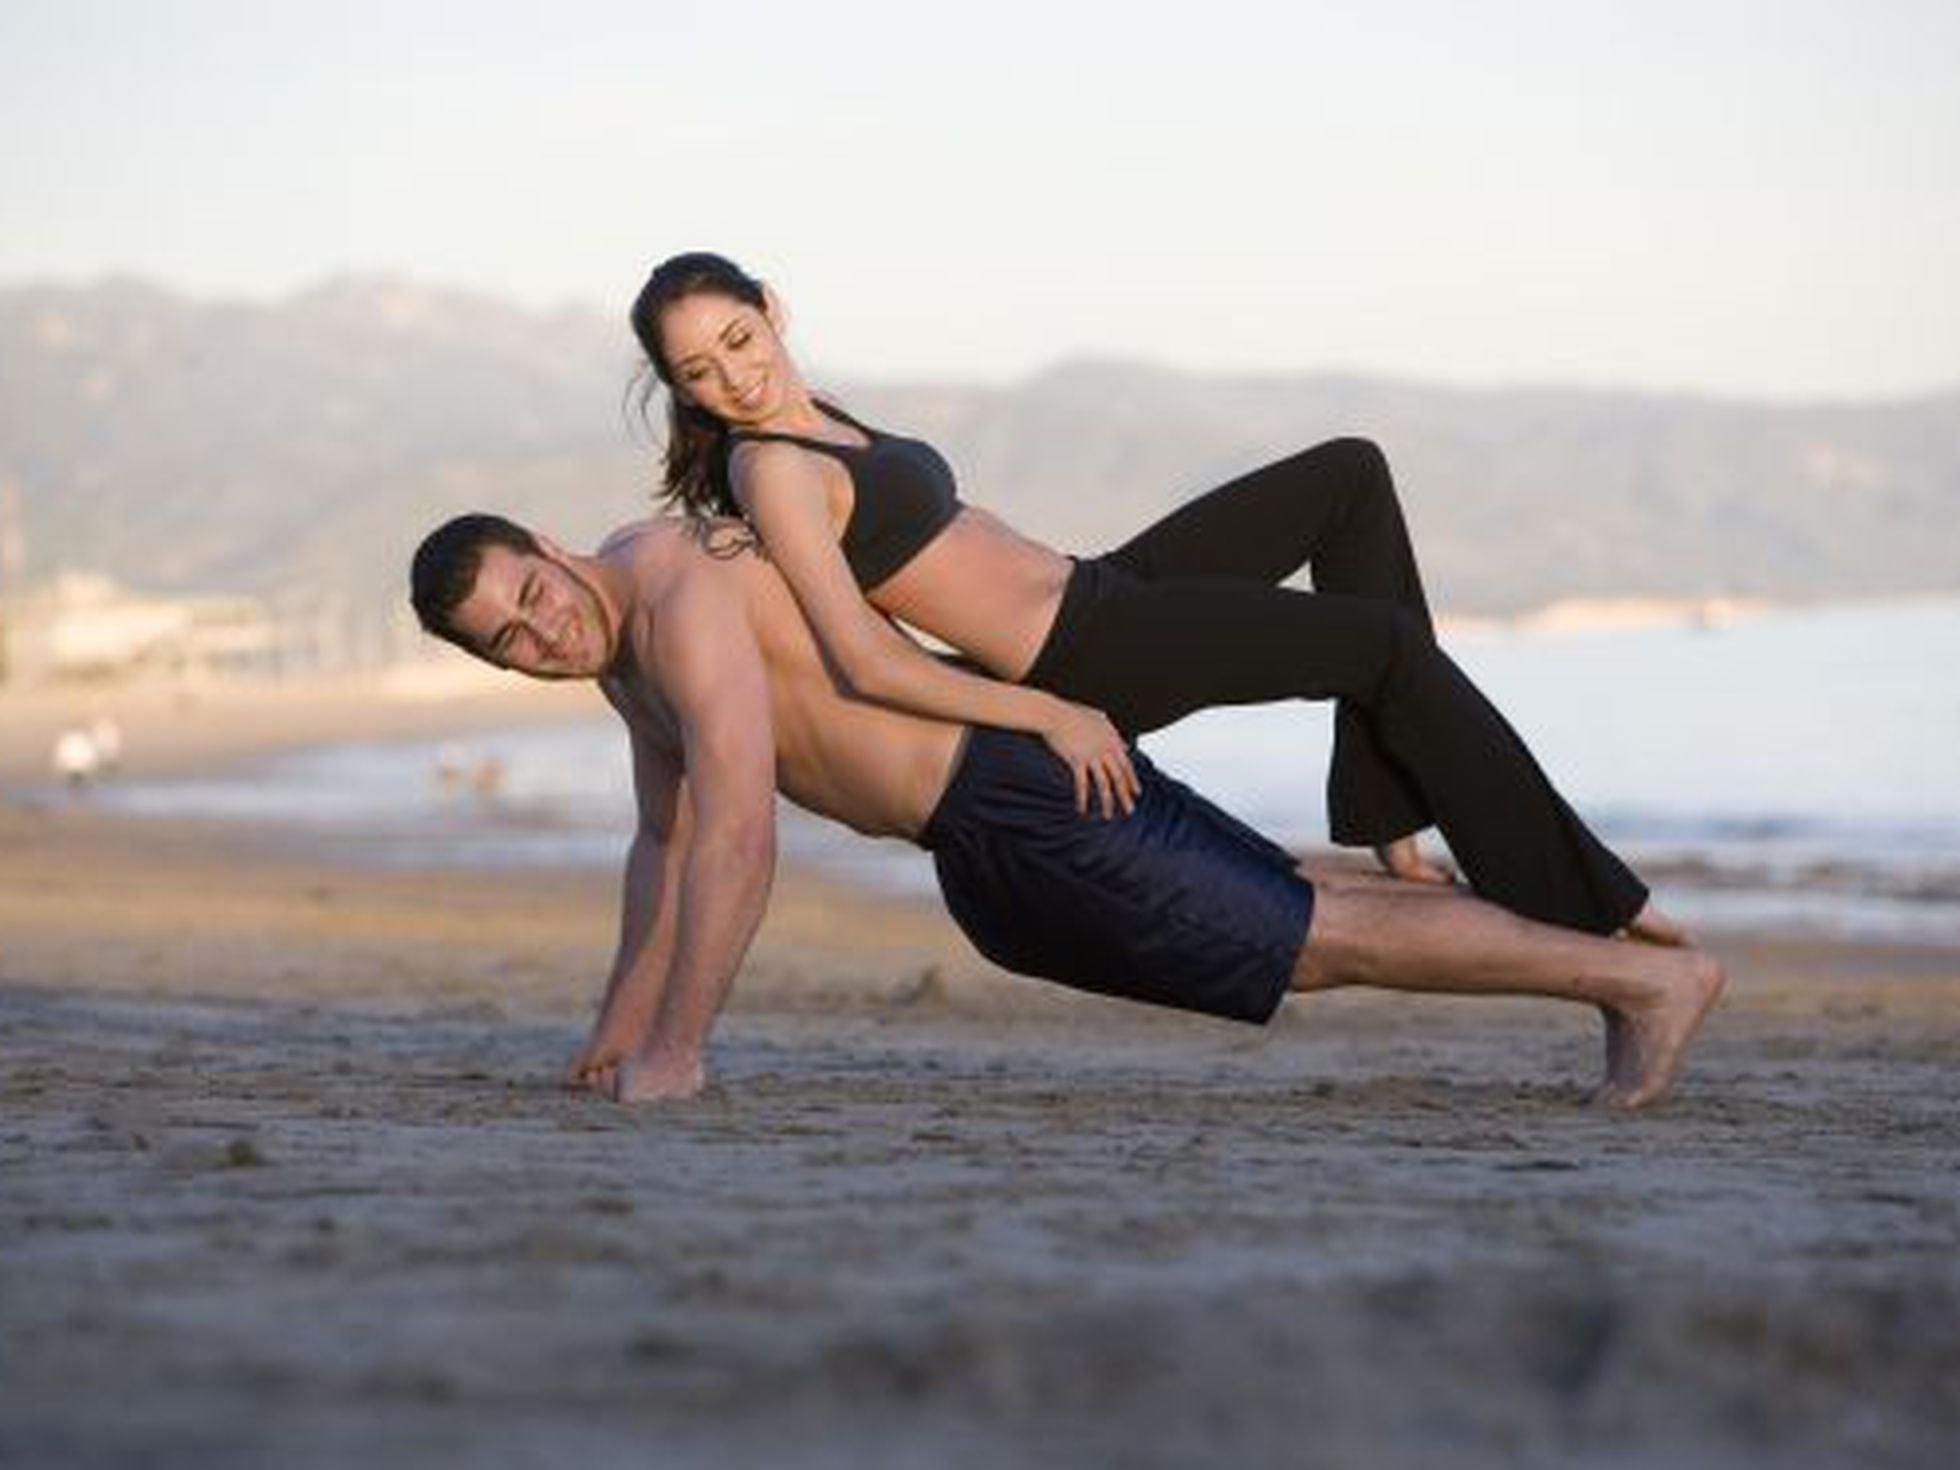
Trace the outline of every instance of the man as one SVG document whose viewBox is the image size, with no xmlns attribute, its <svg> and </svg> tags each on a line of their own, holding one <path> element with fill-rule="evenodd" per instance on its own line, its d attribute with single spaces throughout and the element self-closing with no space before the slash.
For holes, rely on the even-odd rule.
<svg viewBox="0 0 1960 1470">
<path fill-rule="evenodd" d="M 827 667 L 790 593 L 738 523 L 655 520 L 621 528 L 592 556 L 576 556 L 499 517 L 472 515 L 453 520 L 428 536 L 414 559 L 412 598 L 424 628 L 495 664 L 541 678 L 594 678 L 629 728 L 639 820 L 626 865 L 620 938 L 603 1005 L 573 1074 L 625 1102 L 690 1096 L 703 1086 L 706 1039 L 763 913 L 774 867 L 773 791 L 868 834 L 903 836 L 932 850 L 948 909 L 980 950 L 1005 967 L 1100 991 L 1262 1023 L 1288 992 L 1357 985 L 1476 994 L 1533 994 L 1595 1004 L 1605 1018 L 1607 1072 L 1596 1096 L 1613 1107 L 1640 1107 L 1666 1094 L 1723 979 L 1719 965 L 1694 949 L 1598 938 L 1530 922 L 1474 898 L 1424 885 L 1362 880 L 1311 884 L 1286 853 L 1135 756 L 1139 788 L 1132 811 L 1116 817 L 1080 813 L 1068 769 L 1032 736 L 923 719 L 852 697 Z"/>
</svg>

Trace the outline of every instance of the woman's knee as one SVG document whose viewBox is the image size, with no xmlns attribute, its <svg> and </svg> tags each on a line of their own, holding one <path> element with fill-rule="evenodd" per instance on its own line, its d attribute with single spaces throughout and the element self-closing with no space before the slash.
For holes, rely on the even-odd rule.
<svg viewBox="0 0 1960 1470">
<path fill-rule="evenodd" d="M 1338 475 L 1342 483 L 1355 495 L 1368 498 L 1393 497 L 1394 490 L 1392 474 L 1386 455 L 1374 440 L 1357 436 L 1342 436 L 1324 442 L 1304 452 L 1301 458 L 1313 460 L 1319 468 Z"/>
</svg>

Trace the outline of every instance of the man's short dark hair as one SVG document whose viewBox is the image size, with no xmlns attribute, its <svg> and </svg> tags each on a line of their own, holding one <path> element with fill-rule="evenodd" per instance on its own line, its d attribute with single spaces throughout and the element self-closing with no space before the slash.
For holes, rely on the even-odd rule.
<svg viewBox="0 0 1960 1470">
<path fill-rule="evenodd" d="M 411 569 L 411 601 L 423 630 L 481 657 L 482 651 L 460 636 L 453 623 L 454 611 L 468 598 L 474 588 L 485 550 L 498 545 L 518 554 L 539 554 L 543 548 L 531 532 L 503 517 L 487 513 L 471 513 L 454 518 L 430 533 L 416 550 Z"/>
</svg>

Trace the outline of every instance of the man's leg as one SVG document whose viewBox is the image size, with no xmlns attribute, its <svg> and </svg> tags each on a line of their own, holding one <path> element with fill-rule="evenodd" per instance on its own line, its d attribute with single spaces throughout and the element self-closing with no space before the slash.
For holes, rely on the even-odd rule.
<svg viewBox="0 0 1960 1470">
<path fill-rule="evenodd" d="M 1476 995 L 1535 995 L 1594 1004 L 1606 1020 L 1607 1069 L 1596 1100 L 1621 1108 L 1636 1108 L 1658 1100 L 1672 1088 L 1703 1018 L 1725 985 L 1722 967 L 1705 952 L 1601 938 L 1527 920 L 1475 897 L 1437 890 L 1420 891 L 1338 880 L 1318 882 L 1310 935 L 1295 967 L 1292 989 L 1310 991 L 1351 985 Z"/>
</svg>

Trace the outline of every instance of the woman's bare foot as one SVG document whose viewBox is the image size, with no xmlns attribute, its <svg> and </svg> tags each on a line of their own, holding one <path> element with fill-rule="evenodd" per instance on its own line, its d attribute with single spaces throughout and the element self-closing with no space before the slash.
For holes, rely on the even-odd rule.
<svg viewBox="0 0 1960 1470">
<path fill-rule="evenodd" d="M 1655 986 L 1647 997 L 1607 1011 L 1607 1077 L 1592 1099 L 1613 1109 L 1634 1110 L 1661 1100 L 1671 1090 L 1681 1071 L 1688 1050 L 1707 1013 L 1725 987 L 1725 974 L 1719 963 L 1701 951 L 1683 950 L 1678 958 L 1678 974 Z"/>
<path fill-rule="evenodd" d="M 1421 853 L 1415 836 L 1412 834 L 1374 847 L 1374 852 L 1383 869 L 1395 878 L 1406 881 L 1450 887 L 1454 876 L 1445 868 L 1426 859 Z"/>
<path fill-rule="evenodd" d="M 1650 899 L 1621 932 L 1627 938 L 1664 947 L 1686 947 L 1692 943 L 1692 938 L 1685 928 L 1658 910 Z"/>
</svg>

